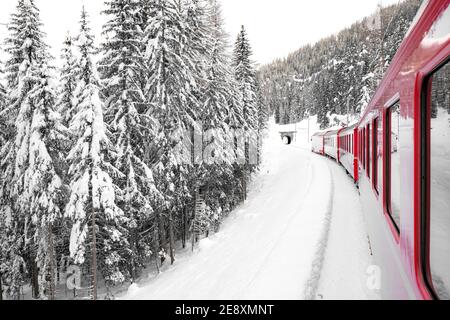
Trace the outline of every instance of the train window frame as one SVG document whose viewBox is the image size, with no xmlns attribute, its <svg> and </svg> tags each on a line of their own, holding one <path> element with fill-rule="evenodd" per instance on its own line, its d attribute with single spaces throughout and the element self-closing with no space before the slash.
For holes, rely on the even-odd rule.
<svg viewBox="0 0 450 320">
<path fill-rule="evenodd" d="M 358 137 L 357 142 L 358 140 L 358 146 L 359 150 L 358 151 L 358 155 L 359 161 L 357 162 L 361 163 L 362 161 L 362 136 L 363 138 L 362 134 L 362 130 L 358 130 Z"/>
<path fill-rule="evenodd" d="M 353 136 L 354 135 L 350 134 L 350 153 L 353 154 Z"/>
<path fill-rule="evenodd" d="M 370 133 L 371 128 L 371 124 L 369 122 L 366 127 L 366 173 L 368 178 L 370 179 L 371 177 L 371 171 L 370 173 L 371 167 L 371 143 L 371 131 Z"/>
<path fill-rule="evenodd" d="M 392 230 L 395 231 L 394 235 L 398 243 L 401 231 L 400 225 L 401 221 L 401 211 L 400 214 L 400 224 L 398 224 L 394 219 L 392 212 L 392 163 L 391 159 L 392 127 L 392 112 L 396 107 L 401 108 L 400 97 L 398 93 L 387 105 L 385 121 L 383 128 L 384 132 L 384 138 L 386 142 L 384 148 L 384 165 L 383 172 L 384 170 L 385 188 L 384 187 L 385 200 L 386 214 L 390 225 Z"/>
<path fill-rule="evenodd" d="M 365 172 L 366 166 L 366 162 L 365 164 L 366 156 L 366 145 L 365 141 L 366 137 L 365 131 L 365 127 L 363 127 L 362 130 L 362 140 L 361 138 L 362 144 L 362 167 Z"/>
<path fill-rule="evenodd" d="M 364 128 L 362 128 L 361 145 L 361 159 L 362 169 L 365 170 L 366 170 L 366 129 Z"/>
<path fill-rule="evenodd" d="M 418 160 L 420 164 L 420 224 L 419 228 L 420 232 L 420 255 L 419 260 L 420 266 L 421 278 L 431 298 L 439 301 L 439 296 L 436 291 L 431 273 L 430 245 L 431 239 L 431 223 L 430 219 L 431 215 L 431 116 L 432 82 L 433 76 L 442 68 L 450 63 L 450 44 L 445 50 L 441 52 L 440 57 L 436 57 L 428 66 L 423 67 L 422 71 L 419 75 L 420 93 L 420 157 Z"/>
<path fill-rule="evenodd" d="M 377 131 L 378 127 L 378 123 L 380 120 L 380 116 L 377 117 L 372 120 L 372 151 L 371 149 L 372 155 L 372 183 L 373 189 L 374 189 L 377 196 L 379 195 L 380 191 L 378 187 L 378 156 L 377 158 L 378 144 L 378 142 L 379 144 Z"/>
</svg>

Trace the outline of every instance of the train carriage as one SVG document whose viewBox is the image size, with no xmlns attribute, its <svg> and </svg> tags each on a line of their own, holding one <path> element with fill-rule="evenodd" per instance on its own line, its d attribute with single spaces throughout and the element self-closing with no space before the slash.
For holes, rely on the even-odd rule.
<svg viewBox="0 0 450 320">
<path fill-rule="evenodd" d="M 324 138 L 324 154 L 336 160 L 338 160 L 338 134 L 340 130 L 332 130 L 325 133 Z"/>
<path fill-rule="evenodd" d="M 351 176 L 356 183 L 358 180 L 358 142 L 357 138 L 358 134 L 358 129 L 357 124 L 352 125 L 352 126 L 342 129 L 339 134 L 339 150 L 338 157 L 339 162 L 346 170 Z"/>
<path fill-rule="evenodd" d="M 312 152 L 322 155 L 324 155 L 325 154 L 324 149 L 324 136 L 326 132 L 317 132 L 319 133 L 315 133 L 312 137 Z"/>
<path fill-rule="evenodd" d="M 351 152 L 354 158 L 353 171 L 359 186 L 362 204 L 375 263 L 381 277 L 380 293 L 383 299 L 450 299 L 450 178 L 450 0 L 428 0 L 423 3 L 413 24 L 392 62 L 385 76 L 357 126 L 337 131 L 328 131 L 324 138 L 324 153 L 338 161 L 351 173 Z"/>
</svg>

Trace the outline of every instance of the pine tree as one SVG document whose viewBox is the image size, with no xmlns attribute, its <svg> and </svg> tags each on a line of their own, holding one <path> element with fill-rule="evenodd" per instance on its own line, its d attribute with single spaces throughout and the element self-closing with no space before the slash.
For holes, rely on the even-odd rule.
<svg viewBox="0 0 450 320">
<path fill-rule="evenodd" d="M 237 38 L 233 53 L 233 61 L 232 65 L 234 70 L 234 75 L 240 94 L 240 102 L 243 122 L 242 126 L 245 142 L 244 150 L 237 150 L 237 153 L 244 153 L 245 164 L 240 164 L 236 166 L 236 175 L 240 177 L 241 181 L 241 192 L 244 201 L 246 199 L 248 174 L 255 168 L 249 164 L 250 148 L 251 143 L 256 146 L 257 142 L 254 138 L 254 133 L 258 132 L 258 111 L 256 89 L 256 74 L 253 66 L 251 60 L 252 51 L 250 46 L 244 26 L 243 25 Z"/>
<path fill-rule="evenodd" d="M 257 129 L 257 108 L 256 85 L 256 73 L 252 64 L 251 58 L 252 52 L 244 26 L 243 25 L 236 41 L 233 53 L 233 65 L 235 78 L 238 84 L 242 100 L 242 107 L 244 122 L 244 126 L 245 130 L 253 130 Z"/>
<path fill-rule="evenodd" d="M 73 221 L 70 245 L 70 254 L 76 264 L 90 267 L 91 283 L 91 298 L 97 300 L 98 270 L 108 285 L 120 283 L 128 279 L 128 272 L 126 268 L 126 259 L 130 254 L 127 238 L 127 231 L 124 227 L 127 220 L 123 212 L 117 205 L 117 199 L 120 195 L 119 190 L 113 180 L 123 176 L 111 163 L 109 159 L 113 153 L 112 146 L 108 138 L 106 126 L 103 119 L 103 105 L 99 96 L 99 80 L 93 59 L 94 49 L 94 40 L 89 27 L 86 12 L 83 7 L 80 24 L 80 34 L 77 39 L 78 47 L 80 52 L 78 85 L 75 92 L 76 112 L 70 124 L 70 130 L 78 137 L 67 158 L 70 163 L 69 173 L 71 195 L 64 214 Z"/>
<path fill-rule="evenodd" d="M 7 105 L 7 93 L 5 88 L 3 84 L 3 78 L 4 74 L 2 61 L 0 61 L 0 145 L 2 145 L 6 143 L 7 135 L 7 114 L 3 114 L 1 110 L 6 109 Z"/>
<path fill-rule="evenodd" d="M 172 208 L 176 194 L 184 191 L 175 189 L 175 183 L 181 162 L 176 151 L 182 143 L 184 130 L 194 126 L 197 116 L 194 107 L 198 105 L 196 93 L 198 92 L 198 82 L 196 78 L 196 64 L 199 60 L 196 51 L 189 45 L 188 40 L 192 38 L 191 30 L 183 17 L 183 7 L 181 3 L 170 0 L 156 0 L 152 9 L 154 17 L 145 31 L 145 40 L 147 44 L 146 56 L 149 70 L 148 91 L 149 103 L 152 107 L 152 115 L 161 123 L 154 149 L 159 156 L 154 160 L 155 172 L 155 179 L 158 189 L 164 196 L 164 201 L 160 204 L 161 210 L 156 212 L 158 241 L 158 250 L 162 255 L 169 254 L 172 264 L 174 260 L 174 231 L 175 225 Z"/>
<path fill-rule="evenodd" d="M 63 185 L 61 169 L 58 165 L 61 161 L 62 155 L 59 143 L 65 139 L 66 129 L 60 124 L 60 116 L 55 110 L 55 103 L 56 97 L 47 65 L 40 65 L 35 76 L 39 81 L 30 93 L 29 104 L 34 109 L 31 124 L 28 151 L 29 149 L 28 167 L 24 175 L 25 186 L 22 197 L 19 202 L 27 202 L 32 221 L 37 225 L 33 239 L 37 239 L 37 251 L 36 260 L 39 271 L 39 282 L 40 296 L 55 299 L 55 281 L 56 263 L 54 241 L 54 224 L 61 218 L 60 205 L 62 198 L 62 189 Z M 19 118 L 24 114 L 20 111 Z M 23 110 L 29 112 L 32 108 Z"/>
<path fill-rule="evenodd" d="M 101 76 L 103 87 L 102 94 L 106 99 L 106 106 L 109 114 L 115 115 L 117 112 L 117 101 L 121 99 L 122 92 L 127 89 L 127 94 L 133 103 L 142 109 L 146 99 L 143 93 L 146 82 L 146 66 L 144 62 L 144 49 L 142 45 L 143 32 L 140 26 L 140 21 L 141 17 L 138 14 L 141 4 L 136 0 L 110 0 L 105 3 L 106 8 L 103 12 L 109 19 L 103 28 L 103 34 L 108 35 L 106 42 L 102 44 L 101 50 L 103 54 L 103 58 L 99 65 L 99 69 Z"/>
<path fill-rule="evenodd" d="M 141 234 L 149 228 L 153 219 L 153 213 L 152 202 L 159 196 L 155 186 L 152 171 L 145 162 L 145 145 L 153 139 L 154 134 L 152 129 L 155 125 L 154 121 L 147 113 L 144 94 L 142 90 L 143 74 L 141 70 L 145 70 L 144 56 L 140 46 L 142 35 L 136 13 L 139 3 L 134 0 L 114 0 L 107 2 L 108 9 L 103 12 L 111 17 L 109 21 L 104 28 L 104 32 L 112 35 L 103 46 L 104 58 L 101 64 L 105 100 L 109 103 L 109 110 L 113 116 L 112 127 L 116 136 L 116 143 L 118 155 L 117 166 L 126 175 L 119 185 L 125 194 L 120 205 L 129 220 L 128 226 L 130 235 L 129 241 L 132 249 L 132 255 L 129 262 L 131 275 L 134 279 L 151 253 L 152 244 Z"/>
<path fill-rule="evenodd" d="M 9 98 L 9 105 L 2 111 L 9 113 L 14 120 L 15 132 L 2 147 L 0 152 L 1 164 L 1 182 L 0 189 L 1 211 L 11 217 L 9 240 L 11 244 L 10 258 L 12 259 L 10 265 L 16 270 L 10 270 L 10 286 L 14 289 L 13 296 L 18 297 L 18 290 L 24 275 L 20 275 L 20 267 L 25 261 L 33 290 L 33 296 L 45 298 L 46 293 L 52 299 L 51 284 L 44 278 L 49 274 L 46 268 L 38 269 L 37 263 L 52 264 L 51 249 L 46 241 L 37 241 L 44 232 L 49 232 L 52 223 L 58 216 L 57 202 L 58 190 L 61 185 L 55 165 L 59 154 L 55 149 L 54 140 L 58 138 L 58 115 L 54 111 L 54 102 L 47 68 L 50 57 L 43 39 L 45 35 L 41 30 L 42 24 L 39 17 L 39 11 L 32 0 L 19 0 L 16 11 L 11 17 L 11 21 L 8 27 L 10 34 L 6 41 L 6 51 L 10 56 L 6 64 Z"/>
<path fill-rule="evenodd" d="M 220 4 L 216 0 L 211 0 L 207 11 L 209 28 L 207 38 L 210 42 L 205 55 L 205 77 L 204 86 L 202 90 L 200 119 L 205 132 L 202 152 L 207 156 L 197 169 L 198 184 L 205 189 L 204 201 L 207 206 L 200 215 L 196 215 L 192 223 L 192 229 L 196 232 L 208 232 L 212 227 L 217 228 L 221 218 L 226 212 L 225 207 L 228 207 L 233 200 L 227 189 L 228 185 L 222 181 L 233 180 L 233 164 L 236 157 L 230 148 L 223 148 L 233 144 L 231 131 L 229 117 L 230 96 L 233 95 L 234 81 L 230 66 L 230 58 L 227 54 L 228 38 L 224 30 Z"/>
<path fill-rule="evenodd" d="M 1 209 L 0 209 L 0 301 L 3 300 L 3 293 L 4 275 L 7 269 L 7 253 L 8 249 L 6 245 L 6 238 L 7 240 L 6 231 L 6 217 Z M 1 60 L 0 62 L 0 113 L 6 106 L 6 91 L 2 83 L 3 79 L 3 70 Z M 2 125 L 0 125 L 0 145 L 4 145 L 6 142 L 6 126 L 3 125 L 3 121 L 2 122 L 0 118 L 0 122 Z M 0 202 L 0 208 L 1 208 L 1 200 Z"/>
<path fill-rule="evenodd" d="M 73 102 L 74 98 L 74 94 L 77 84 L 77 62 L 73 51 L 74 47 L 72 36 L 67 35 L 64 41 L 61 55 L 61 59 L 63 63 L 60 72 L 59 87 L 58 91 L 57 108 L 58 112 L 62 115 L 64 124 L 68 125 L 70 123 L 75 111 Z"/>
<path fill-rule="evenodd" d="M 8 26 L 9 36 L 5 42 L 5 50 L 9 57 L 6 63 L 5 69 L 7 81 L 7 86 L 11 91 L 11 99 L 14 101 L 21 98 L 22 93 L 20 83 L 20 75 L 22 72 L 21 67 L 25 68 L 24 61 L 40 60 L 50 58 L 47 48 L 48 46 L 44 43 L 45 34 L 42 30 L 42 23 L 39 16 L 39 10 L 35 4 L 35 0 L 19 0 L 16 8 L 16 12 L 12 14 Z"/>
<path fill-rule="evenodd" d="M 206 78 L 204 92 L 202 99 L 202 123 L 206 130 L 223 126 L 228 114 L 228 98 L 231 91 L 231 79 L 232 77 L 229 66 L 230 65 L 229 58 L 226 53 L 227 49 L 227 37 L 223 29 L 223 22 L 221 16 L 221 11 L 220 6 L 217 1 L 213 0 L 210 12 L 210 21 L 211 29 L 210 31 L 211 45 L 206 55 Z M 229 127 L 223 127 L 225 131 Z"/>
<path fill-rule="evenodd" d="M 0 62 L 0 113 L 2 109 L 6 107 L 7 97 L 6 89 L 5 88 L 3 82 L 3 74 L 4 76 L 3 65 L 1 61 Z"/>
</svg>

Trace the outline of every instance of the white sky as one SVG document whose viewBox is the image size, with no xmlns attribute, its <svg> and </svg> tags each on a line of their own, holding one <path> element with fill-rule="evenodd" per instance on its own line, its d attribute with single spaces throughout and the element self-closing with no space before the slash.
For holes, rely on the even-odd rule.
<svg viewBox="0 0 450 320">
<path fill-rule="evenodd" d="M 222 0 L 223 11 L 227 29 L 232 44 L 243 23 L 246 27 L 254 53 L 253 60 L 259 63 L 267 63 L 276 58 L 280 58 L 308 43 L 313 43 L 322 38 L 335 33 L 368 15 L 375 11 L 380 0 Z M 96 34 L 100 36 L 101 28 L 104 18 L 100 13 L 103 7 L 103 0 L 35 0 L 41 11 L 41 18 L 44 24 L 44 29 L 48 36 L 47 42 L 52 46 L 52 54 L 59 58 L 61 45 L 67 32 L 77 33 L 78 23 L 82 3 L 85 5 L 91 17 L 91 22 Z M 8 23 L 9 15 L 14 11 L 17 0 L 0 0 L 0 23 Z M 0 42 L 2 43 L 6 35 L 6 30 L 5 26 L 0 25 Z M 396 3 L 400 0 L 382 0 L 383 6 Z"/>
</svg>

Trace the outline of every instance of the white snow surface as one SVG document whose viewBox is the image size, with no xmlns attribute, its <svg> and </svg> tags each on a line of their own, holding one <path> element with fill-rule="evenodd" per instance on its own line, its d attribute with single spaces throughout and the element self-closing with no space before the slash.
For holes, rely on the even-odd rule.
<svg viewBox="0 0 450 320">
<path fill-rule="evenodd" d="M 284 145 L 279 134 L 285 127 L 277 126 L 271 122 L 269 136 L 266 140 L 263 153 L 265 161 L 259 174 L 253 179 L 247 201 L 227 218 L 219 232 L 199 242 L 193 253 L 189 248 L 178 252 L 174 266 L 165 266 L 159 274 L 153 273 L 128 289 L 119 299 L 133 300 L 160 299 L 178 300 L 183 299 L 203 300 L 236 299 L 274 300 L 327 299 L 377 299 L 377 295 L 368 290 L 366 284 L 366 270 L 372 263 L 357 190 L 343 169 L 331 160 L 311 153 L 306 129 L 291 146 Z M 310 136 L 315 132 L 317 125 L 314 118 L 310 123 Z M 297 128 L 305 128 L 307 121 L 297 124 Z"/>
</svg>

